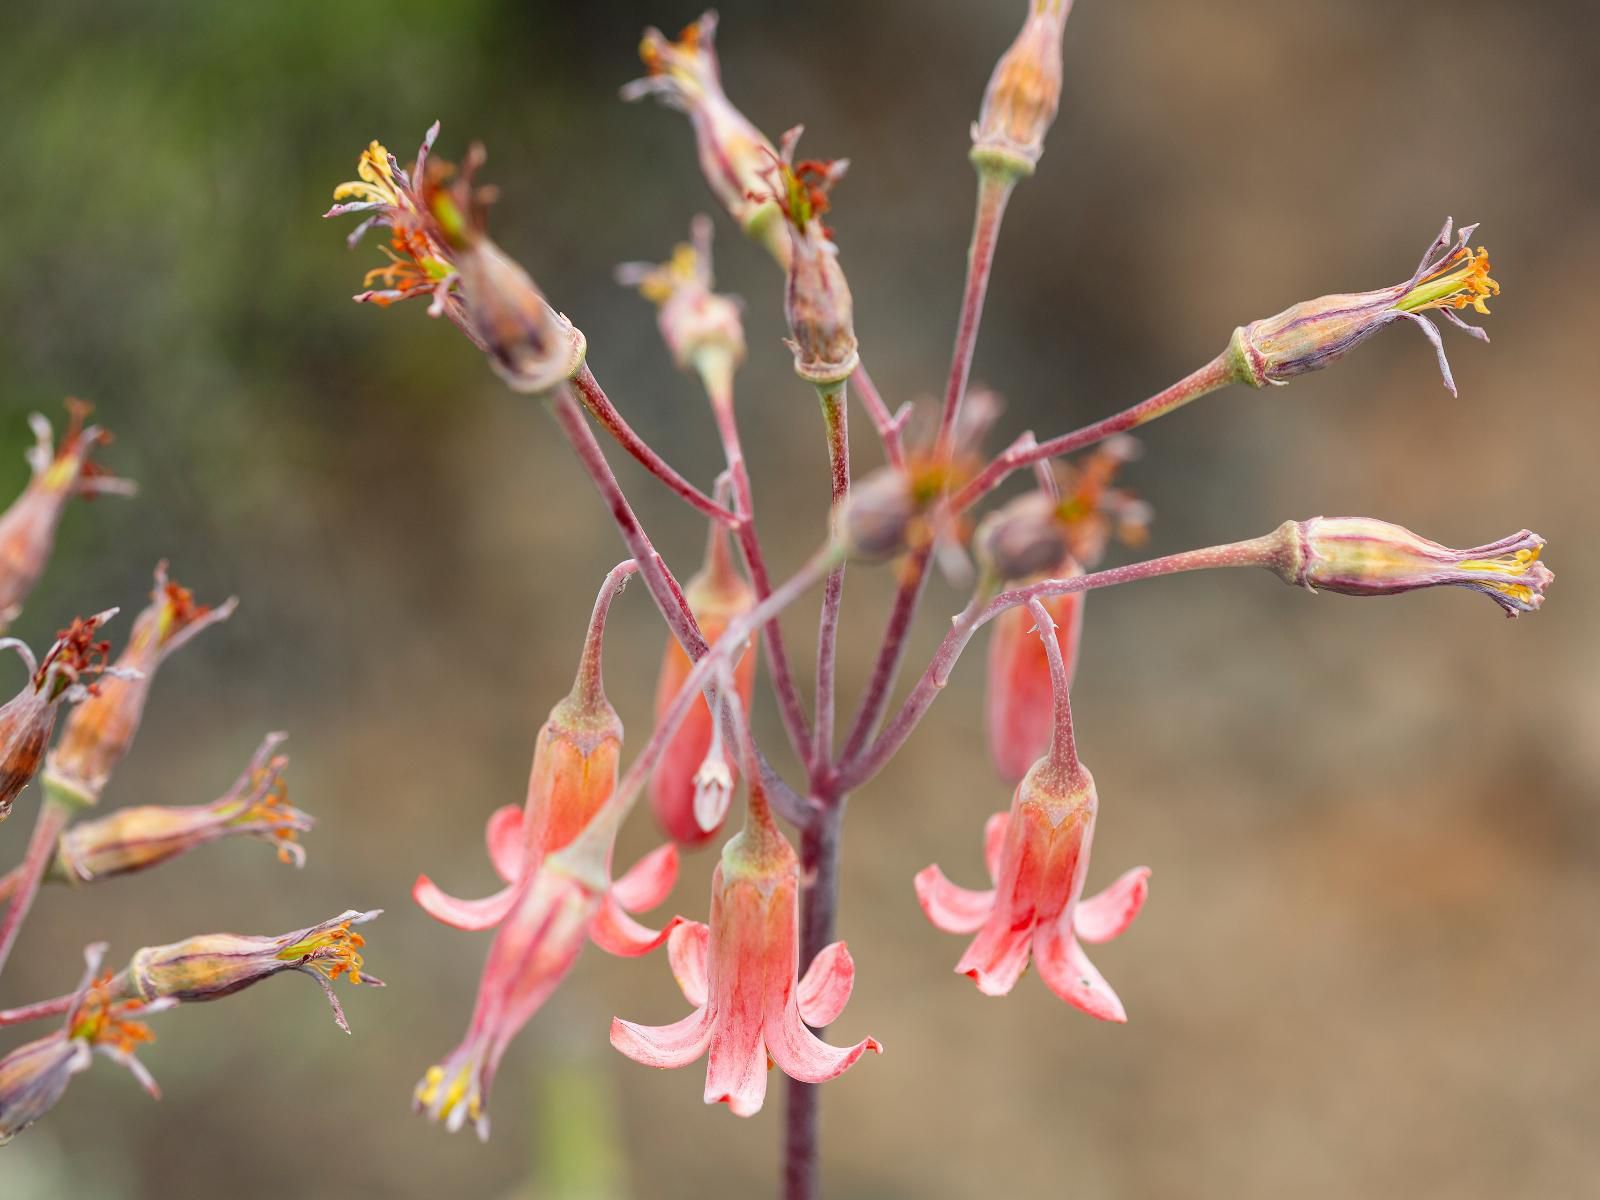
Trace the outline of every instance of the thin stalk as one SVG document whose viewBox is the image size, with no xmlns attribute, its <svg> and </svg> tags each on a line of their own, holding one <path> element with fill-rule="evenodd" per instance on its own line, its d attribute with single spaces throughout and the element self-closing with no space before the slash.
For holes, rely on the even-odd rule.
<svg viewBox="0 0 1600 1200">
<path fill-rule="evenodd" d="M 1044 581 L 1000 594 L 986 604 L 969 606 L 942 641 L 934 657 L 892 721 L 867 752 L 844 764 L 839 774 L 840 787 L 853 790 L 877 773 L 899 750 L 946 685 L 957 660 L 977 630 L 1003 612 L 1038 597 L 1076 593 L 1163 576 L 1204 569 L 1255 566 L 1273 567 L 1277 546 L 1271 535 L 1236 543 L 1192 550 L 1094 573 Z"/>
<path fill-rule="evenodd" d="M 1053 711 L 1052 734 L 1047 763 L 1048 773 L 1060 788 L 1069 787 L 1083 774 L 1076 748 L 1070 700 L 1070 682 L 1065 660 L 1055 633 L 1057 623 L 1039 598 L 1035 597 L 1026 602 L 1035 622 L 1035 630 L 1043 642 L 1051 680 Z"/>
<path fill-rule="evenodd" d="M 903 468 L 905 460 L 901 437 L 901 430 L 904 417 L 909 415 L 909 408 L 903 416 L 891 415 L 880 393 L 873 382 L 864 365 L 858 365 L 850 379 L 882 443 L 887 463 L 896 468 Z"/>
<path fill-rule="evenodd" d="M 862 751 L 882 719 L 905 653 L 909 631 L 927 581 L 927 564 L 932 547 L 924 547 L 909 555 L 901 571 L 901 579 L 880 644 L 880 649 L 841 756 L 841 762 L 851 761 Z"/>
<path fill-rule="evenodd" d="M 585 362 L 573 380 L 585 405 L 604 429 L 636 460 L 677 495 L 701 512 L 732 527 L 738 524 L 739 516 L 723 506 L 691 484 L 657 454 L 628 424 L 606 395 Z"/>
<path fill-rule="evenodd" d="M 1015 470 L 1050 458 L 1072 453 L 1119 433 L 1125 432 L 1173 411 L 1202 396 L 1240 380 L 1231 352 L 1225 351 L 1213 360 L 1189 375 L 1143 401 L 1097 422 L 1043 442 L 1036 442 L 1031 434 L 1025 435 L 990 463 L 952 496 L 950 511 L 958 515 L 994 489 Z"/>
<path fill-rule="evenodd" d="M 68 805 L 46 794 L 42 801 L 16 885 L 10 898 L 10 903 L 0 927 L 0 973 L 2 973 L 23 923 L 29 913 L 45 874 L 55 855 L 60 835 L 70 821 L 72 810 Z"/>
<path fill-rule="evenodd" d="M 828 575 L 825 583 L 817 646 L 816 695 L 814 710 L 814 739 L 811 760 L 816 770 L 831 765 L 834 735 L 835 679 L 838 628 L 846 566 L 842 560 Z M 827 435 L 831 484 L 830 528 L 837 537 L 837 524 L 848 497 L 850 485 L 850 463 L 846 385 L 842 383 L 818 389 Z"/>
<path fill-rule="evenodd" d="M 51 999 L 8 1010 L 0 1010 L 0 1028 L 63 1015 L 69 1011 L 76 997 L 75 992 Z"/>
</svg>

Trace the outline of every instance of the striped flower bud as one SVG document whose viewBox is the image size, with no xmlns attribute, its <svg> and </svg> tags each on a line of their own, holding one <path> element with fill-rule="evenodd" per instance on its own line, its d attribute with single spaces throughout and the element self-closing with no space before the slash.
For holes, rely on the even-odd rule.
<svg viewBox="0 0 1600 1200">
<path fill-rule="evenodd" d="M 1064 30 L 1073 0 L 1028 0 L 1029 10 L 1023 28 L 998 63 L 987 86 L 978 121 L 973 124 L 971 159 L 980 167 L 1013 176 L 1032 175 L 1041 156 L 1045 135 L 1056 117 L 1062 87 Z"/>
</svg>

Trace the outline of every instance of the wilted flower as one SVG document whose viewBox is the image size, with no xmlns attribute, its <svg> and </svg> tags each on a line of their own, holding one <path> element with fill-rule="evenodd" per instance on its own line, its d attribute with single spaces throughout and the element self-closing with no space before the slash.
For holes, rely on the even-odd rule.
<svg viewBox="0 0 1600 1200">
<path fill-rule="evenodd" d="M 97 426 L 83 424 L 93 406 L 71 398 L 66 402 L 71 420 L 58 448 L 54 446 L 51 425 L 42 414 L 34 413 L 28 419 L 36 441 L 26 456 L 32 475 L 26 489 L 0 517 L 0 634 L 13 621 L 42 573 L 51 552 L 57 527 L 67 502 L 74 496 L 90 497 L 105 494 L 130 495 L 137 489 L 132 482 L 110 476 L 91 459 L 96 448 L 110 442 L 110 435 Z"/>
<path fill-rule="evenodd" d="M 69 718 L 60 741 L 50 753 L 41 779 L 51 793 L 80 804 L 94 804 L 137 733 L 151 684 L 163 660 L 206 627 L 229 618 L 238 603 L 235 597 L 214 608 L 196 604 L 190 591 L 168 581 L 165 560 L 157 565 L 151 604 L 136 617 L 126 645 L 116 664 L 119 674 L 99 683 L 91 696 L 78 705 Z"/>
<path fill-rule="evenodd" d="M 923 451 L 909 455 L 904 467 L 884 466 L 854 481 L 839 520 L 840 535 L 851 558 L 867 562 L 880 561 L 929 546 L 940 533 L 942 520 L 939 502 L 965 479 L 971 464 L 962 456 L 947 462 Z"/>
<path fill-rule="evenodd" d="M 75 702 L 90 695 L 93 685 L 89 682 L 106 671 L 104 663 L 110 644 L 96 639 L 97 630 L 118 611 L 111 609 L 86 619 L 76 618 L 68 629 L 62 631 L 42 662 L 37 662 L 28 647 L 17 639 L 0 639 L 0 649 L 13 648 L 28 666 L 29 678 L 22 691 L 0 708 L 0 822 L 9 815 L 13 802 L 38 771 L 55 724 L 58 707 L 65 702 Z"/>
<path fill-rule="evenodd" d="M 986 516 L 975 531 L 974 545 L 979 561 L 995 580 L 1005 581 L 1018 580 L 1057 570 L 1069 556 L 1066 522 L 1060 516 L 1061 501 L 1057 497 L 1040 489 L 1018 497 Z"/>
<path fill-rule="evenodd" d="M 178 943 L 139 949 L 115 982 L 119 997 L 144 1001 L 202 1002 L 224 998 L 282 972 L 292 971 L 311 976 L 323 989 L 339 1027 L 349 1034 L 349 1026 L 331 983 L 346 974 L 351 983 L 383 987 L 382 981 L 363 973 L 364 936 L 351 928 L 376 918 L 383 910 L 364 912 L 348 910 L 327 921 L 277 937 L 217 933 L 197 936 Z"/>
<path fill-rule="evenodd" d="M 1062 88 L 1064 28 L 1073 0 L 1028 0 L 1030 10 L 1021 31 L 997 64 L 986 89 L 978 121 L 972 125 L 972 159 L 978 166 L 1016 176 L 1032 175 L 1042 154 L 1044 137 L 1056 117 Z"/>
<path fill-rule="evenodd" d="M 668 943 L 673 971 L 686 998 L 697 1010 L 676 1024 L 654 1028 L 614 1019 L 610 1041 L 620 1052 L 645 1065 L 664 1069 L 687 1066 L 709 1052 L 704 1098 L 707 1103 L 726 1103 L 735 1115 L 750 1116 L 762 1108 L 770 1064 L 803 1083 L 821 1083 L 841 1075 L 867 1051 L 881 1052 L 881 1045 L 871 1037 L 845 1049 L 825 1044 L 808 1027 L 829 1025 L 843 1009 L 853 987 L 854 965 L 843 943 L 833 943 L 818 954 L 803 977 L 799 977 L 798 862 L 792 848 L 774 823 L 757 779 L 750 780 L 750 816 L 743 831 L 728 841 L 713 874 L 710 924 L 687 923 L 674 930 Z"/>
<path fill-rule="evenodd" d="M 1331 295 L 1300 303 L 1272 317 L 1236 329 L 1231 347 L 1239 379 L 1258 387 L 1285 383 L 1295 376 L 1325 367 L 1393 321 L 1406 319 L 1418 324 L 1436 350 L 1445 386 L 1454 394 L 1456 388 L 1437 327 L 1423 313 L 1435 310 L 1477 339 L 1488 341 L 1485 331 L 1462 320 L 1456 313 L 1469 306 L 1481 314 L 1488 315 L 1487 298 L 1499 295 L 1499 285 L 1491 276 L 1487 249 L 1471 250 L 1468 242 L 1477 225 L 1464 226 L 1451 246 L 1452 219 L 1447 219 L 1439 236 L 1431 243 L 1409 280 L 1388 288 L 1361 293 Z"/>
<path fill-rule="evenodd" d="M 743 361 L 746 352 L 740 303 L 736 298 L 712 292 L 711 254 L 712 222 L 701 213 L 691 224 L 691 241 L 677 244 L 670 260 L 662 264 L 631 262 L 617 267 L 617 281 L 634 288 L 658 306 L 658 327 L 679 369 L 702 369 L 702 356 L 719 355 L 729 368 Z"/>
<path fill-rule="evenodd" d="M 60 1100 L 73 1076 L 89 1068 L 96 1052 L 127 1067 L 150 1095 L 159 1099 L 159 1090 L 145 1068 L 133 1055 L 138 1045 L 155 1040 L 147 1025 L 129 1018 L 131 1013 L 153 1011 L 159 1006 L 146 1006 L 136 1001 L 113 1001 L 107 980 L 95 981 L 105 946 L 96 943 L 85 950 L 86 969 L 60 1030 L 18 1048 L 0 1060 L 0 1146 L 38 1120 Z"/>
<path fill-rule="evenodd" d="M 287 789 L 281 775 L 289 760 L 274 752 L 286 735 L 277 732 L 266 737 L 248 767 L 226 795 L 206 805 L 130 807 L 72 826 L 61 835 L 51 873 L 53 878 L 74 884 L 89 883 L 156 866 L 196 848 L 230 836 L 255 837 L 274 845 L 281 861 L 303 867 L 306 854 L 295 838 L 312 827 L 312 818 L 288 803 Z"/>
<path fill-rule="evenodd" d="M 696 700 L 671 737 L 649 781 L 649 799 L 663 832 L 686 847 L 701 846 L 721 829 L 738 771 L 721 753 L 714 755 L 704 790 L 698 786 L 698 776 L 718 741 L 714 716 L 703 697 Z M 755 606 L 755 591 L 734 566 L 724 527 L 712 521 L 703 567 L 685 586 L 684 596 L 708 645 L 718 641 L 728 626 Z M 654 711 L 658 722 L 666 716 L 693 666 L 677 641 L 669 640 L 658 679 Z M 757 660 L 747 639 L 733 669 L 732 686 L 742 711 L 747 711 L 753 692 Z"/>
<path fill-rule="evenodd" d="M 1390 595 L 1426 587 L 1457 585 L 1479 590 L 1495 601 L 1510 618 L 1539 609 L 1554 575 L 1539 559 L 1545 540 L 1527 529 L 1486 545 L 1460 550 L 1443 546 L 1395 524 L 1368 518 L 1315 518 L 1300 522 L 1286 522 L 1275 533 L 1276 553 L 1274 568 L 1286 582 L 1352 595 Z"/>
<path fill-rule="evenodd" d="M 649 74 L 623 87 L 621 96 L 628 101 L 652 95 L 665 104 L 686 113 L 694 130 L 701 169 L 714 195 L 747 234 L 765 242 L 780 262 L 787 263 L 788 239 L 778 225 L 776 208 L 762 187 L 764 170 L 776 154 L 769 140 L 730 103 L 723 91 L 714 43 L 717 15 L 709 11 L 683 29 L 677 42 L 671 42 L 657 28 L 646 29 L 638 52 Z"/>
</svg>

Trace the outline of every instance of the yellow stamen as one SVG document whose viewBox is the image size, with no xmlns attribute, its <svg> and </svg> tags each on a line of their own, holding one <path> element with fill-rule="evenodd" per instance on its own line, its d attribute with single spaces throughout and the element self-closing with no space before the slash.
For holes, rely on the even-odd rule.
<svg viewBox="0 0 1600 1200">
<path fill-rule="evenodd" d="M 1459 310 L 1469 306 L 1481 314 L 1488 315 L 1487 298 L 1499 295 L 1500 285 L 1489 275 L 1490 265 L 1487 249 L 1481 246 L 1475 252 L 1464 246 L 1458 248 L 1434 271 L 1421 280 L 1397 302 L 1396 307 L 1403 312 L 1416 312 L 1449 307 Z"/>
</svg>

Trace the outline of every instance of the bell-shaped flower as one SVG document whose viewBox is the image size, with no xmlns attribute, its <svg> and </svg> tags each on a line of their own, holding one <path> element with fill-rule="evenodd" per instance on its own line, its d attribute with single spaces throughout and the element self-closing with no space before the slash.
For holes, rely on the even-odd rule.
<svg viewBox="0 0 1600 1200">
<path fill-rule="evenodd" d="M 75 708 L 68 719 L 61 737 L 48 756 L 40 781 L 49 792 L 79 805 L 96 804 L 114 769 L 128 751 L 139 728 L 151 684 L 164 659 L 208 626 L 227 620 L 238 603 L 234 597 L 215 607 L 197 604 L 189 590 L 169 581 L 165 560 L 157 565 L 151 602 L 134 620 L 127 644 L 115 662 L 118 674 L 97 684 L 92 694 Z"/>
<path fill-rule="evenodd" d="M 62 631 L 42 662 L 35 659 L 27 644 L 12 638 L 0 639 L 0 649 L 12 649 L 22 658 L 30 673 L 27 682 L 19 693 L 0 708 L 0 822 L 8 817 L 15 799 L 40 770 L 61 704 L 79 702 L 92 694 L 95 679 L 113 669 L 104 666 L 110 643 L 96 639 L 100 627 L 118 611 L 113 608 L 89 618 L 75 618 L 70 628 Z"/>
<path fill-rule="evenodd" d="M 54 445 L 51 424 L 42 414 L 34 413 L 28 419 L 36 441 L 26 456 L 32 477 L 20 496 L 0 517 L 0 635 L 14 621 L 45 568 L 54 545 L 56 531 L 68 501 L 76 496 L 91 497 L 107 494 L 131 495 L 137 488 L 132 482 L 109 475 L 92 458 L 94 451 L 111 440 L 110 435 L 98 426 L 84 424 L 93 406 L 74 399 L 67 400 L 70 422 L 59 446 Z"/>
<path fill-rule="evenodd" d="M 646 29 L 638 52 L 649 74 L 621 89 L 625 101 L 653 96 L 666 105 L 684 112 L 692 125 L 702 172 L 715 197 L 748 235 L 764 242 L 780 263 L 787 263 L 789 241 L 781 228 L 776 209 L 762 188 L 763 172 L 775 153 L 771 143 L 728 99 L 723 90 L 714 42 L 718 15 L 710 10 L 684 29 L 675 43 L 658 29 Z"/>
<path fill-rule="evenodd" d="M 109 981 L 95 978 L 106 946 L 98 943 L 85 949 L 86 969 L 61 1028 L 51 1034 L 17 1048 L 0 1060 L 0 1146 L 44 1116 L 62 1097 L 73 1076 L 89 1068 L 96 1053 L 108 1057 L 129 1069 L 151 1097 L 159 1098 L 159 1089 L 143 1065 L 133 1055 L 138 1045 L 155 1040 L 147 1025 L 129 1018 L 133 1013 L 154 1011 L 161 1006 L 111 999 Z"/>
<path fill-rule="evenodd" d="M 1099 1019 L 1121 1022 L 1127 1018 L 1121 1001 L 1090 961 L 1079 942 L 1104 942 L 1124 932 L 1137 914 L 1147 894 L 1148 868 L 1134 868 L 1098 895 L 1082 900 L 1098 806 L 1093 778 L 1078 759 L 1072 733 L 1064 664 L 1043 604 L 1029 607 L 1050 654 L 1055 718 L 1051 748 L 1018 784 L 1010 811 L 992 816 L 985 830 L 985 856 L 994 889 L 975 892 L 950 883 L 936 864 L 924 869 L 915 878 L 917 896 L 930 921 L 945 932 L 977 934 L 954 969 L 974 979 L 981 993 L 1007 995 L 1032 959 L 1046 985 L 1069 1004 Z"/>
<path fill-rule="evenodd" d="M 661 1069 L 687 1066 L 708 1055 L 705 1103 L 726 1103 L 735 1115 L 748 1116 L 760 1110 L 765 1099 L 768 1067 L 774 1064 L 795 1080 L 816 1084 L 838 1077 L 868 1051 L 881 1052 L 881 1045 L 870 1037 L 844 1049 L 822 1042 L 807 1026 L 824 1027 L 840 1014 L 852 990 L 855 967 L 843 943 L 833 943 L 818 954 L 803 977 L 799 975 L 798 861 L 792 848 L 775 825 L 758 780 L 750 779 L 750 814 L 744 830 L 728 842 L 713 873 L 710 924 L 683 924 L 673 931 L 668 945 L 673 971 L 694 1012 L 672 1025 L 656 1027 L 615 1019 L 611 1028 L 612 1046 L 639 1063 Z"/>
<path fill-rule="evenodd" d="M 667 835 L 686 847 L 700 847 L 721 829 L 737 779 L 737 768 L 722 754 L 717 722 L 703 697 L 697 700 L 673 733 L 649 781 L 649 798 L 656 820 Z M 755 606 L 755 591 L 734 565 L 725 530 L 718 522 L 711 523 L 703 568 L 685 585 L 684 596 L 708 645 L 716 643 L 732 623 Z M 676 640 L 669 640 L 657 684 L 654 713 L 658 722 L 665 718 L 693 666 Z M 747 710 L 753 693 L 757 660 L 748 639 L 733 668 L 732 684 L 742 710 Z"/>
<path fill-rule="evenodd" d="M 1439 331 L 1424 314 L 1434 310 L 1478 340 L 1488 341 L 1485 331 L 1462 320 L 1456 313 L 1468 307 L 1487 316 L 1487 300 L 1499 294 L 1500 286 L 1491 276 L 1487 249 L 1480 247 L 1475 251 L 1467 244 L 1477 225 L 1462 226 L 1452 246 L 1452 221 L 1448 217 L 1439 236 L 1431 243 L 1410 279 L 1390 287 L 1362 293 L 1329 295 L 1298 304 L 1274 316 L 1236 329 L 1231 347 L 1238 379 L 1258 387 L 1285 383 L 1295 376 L 1327 366 L 1392 322 L 1404 319 L 1416 323 L 1435 349 L 1445 386 L 1454 394 L 1456 389 Z"/>
</svg>

